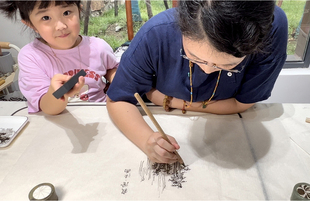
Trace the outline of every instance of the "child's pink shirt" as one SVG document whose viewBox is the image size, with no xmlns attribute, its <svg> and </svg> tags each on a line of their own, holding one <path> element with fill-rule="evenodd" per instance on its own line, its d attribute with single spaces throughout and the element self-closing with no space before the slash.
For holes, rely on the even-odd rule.
<svg viewBox="0 0 310 201">
<path fill-rule="evenodd" d="M 84 69 L 87 74 L 85 77 L 85 85 L 88 85 L 88 101 L 93 102 L 99 102 L 106 101 L 106 95 L 103 90 L 105 88 L 105 84 L 102 80 L 102 76 L 106 76 L 107 70 L 118 67 L 119 61 L 114 55 L 112 48 L 103 40 L 99 38 L 93 37 L 82 36 L 82 41 L 78 46 L 67 50 L 62 50 L 52 49 L 47 45 L 36 39 L 22 48 L 18 56 L 18 61 L 20 70 L 19 75 L 19 87 L 22 93 L 28 102 L 28 113 L 34 113 L 40 111 L 39 102 L 42 96 L 48 91 L 52 77 L 56 74 L 67 74 L 72 76 L 77 73 L 80 69 Z"/>
</svg>

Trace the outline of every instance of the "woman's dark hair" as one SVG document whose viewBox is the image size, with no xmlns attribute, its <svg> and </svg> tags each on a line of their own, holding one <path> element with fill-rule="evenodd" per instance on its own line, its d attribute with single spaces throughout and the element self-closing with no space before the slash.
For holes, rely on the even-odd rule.
<svg viewBox="0 0 310 201">
<path fill-rule="evenodd" d="M 273 18 L 273 14 L 276 2 L 263 0 L 259 1 L 247 1 L 231 0 L 227 1 L 197 0 L 192 0 L 190 1 L 179 1 L 178 12 L 178 23 L 182 33 L 184 36 L 194 40 L 202 41 L 206 39 L 219 51 L 227 53 L 236 57 L 242 57 L 253 53 L 262 52 L 264 47 L 268 44 L 268 37 L 272 27 Z"/>
<path fill-rule="evenodd" d="M 13 0 L 11 1 L 3 0 L 5 1 L 0 0 L 0 11 L 2 11 L 7 17 L 11 18 L 16 17 L 16 13 L 19 11 L 21 18 L 22 19 L 28 23 L 32 24 L 31 23 L 29 16 L 37 4 L 38 4 L 40 9 L 44 9 L 49 7 L 52 3 L 55 3 L 55 6 L 64 5 L 71 5 L 75 4 L 78 8 L 80 11 L 81 9 L 81 1 L 79 0 L 74 1 L 72 0 L 48 0 L 28 1 L 17 1 Z"/>
</svg>

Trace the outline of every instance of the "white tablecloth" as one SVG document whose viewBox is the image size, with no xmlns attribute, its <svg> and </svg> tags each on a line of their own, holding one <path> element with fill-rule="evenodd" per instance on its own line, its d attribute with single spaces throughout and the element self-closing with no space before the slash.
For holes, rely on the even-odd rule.
<svg viewBox="0 0 310 201">
<path fill-rule="evenodd" d="M 171 181 L 176 181 L 171 175 L 159 174 L 150 168 L 147 162 L 147 157 L 116 128 L 109 117 L 105 106 L 96 105 L 82 106 L 68 106 L 64 113 L 56 116 L 45 115 L 41 113 L 29 115 L 25 108 L 14 115 L 29 116 L 29 123 L 9 147 L 0 150 L 0 200 L 27 200 L 29 191 L 39 183 L 49 182 L 55 186 L 59 200 L 177 200 L 289 200 L 294 184 L 301 182 L 310 182 L 310 155 L 303 144 L 310 144 L 310 124 L 305 122 L 306 117 L 310 117 L 310 105 L 300 104 L 257 104 L 252 108 L 241 114 L 242 118 L 237 115 L 218 115 L 195 113 L 189 113 L 183 116 L 179 110 L 168 114 L 160 107 L 149 107 L 165 132 L 175 137 L 181 146 L 179 152 L 186 164 L 188 169 L 183 171 L 177 185 Z M 9 107 L 9 103 L 2 102 L 0 107 Z M 148 117 L 144 116 L 151 127 L 155 129 Z M 297 142 L 298 136 L 303 138 L 302 142 Z"/>
</svg>

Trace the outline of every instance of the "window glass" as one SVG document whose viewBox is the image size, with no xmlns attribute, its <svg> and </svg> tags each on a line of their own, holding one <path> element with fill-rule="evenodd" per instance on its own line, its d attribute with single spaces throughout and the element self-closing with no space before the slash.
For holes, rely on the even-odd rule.
<svg viewBox="0 0 310 201">
<path fill-rule="evenodd" d="M 310 20 L 310 1 L 302 0 L 278 0 L 277 5 L 283 9 L 287 16 L 288 20 L 288 41 L 287 52 L 288 56 L 287 61 L 296 61 L 300 62 L 305 60 L 305 53 L 307 49 L 307 45 L 309 36 Z"/>
<path fill-rule="evenodd" d="M 276 4 L 283 9 L 287 16 L 288 20 L 288 39 L 287 52 L 288 56 L 284 68 L 305 67 L 309 67 L 310 59 L 310 48 L 308 43 L 310 26 L 310 0 L 276 0 Z M 81 33 L 83 33 L 85 28 L 87 27 L 86 35 L 94 35 L 104 39 L 115 49 L 125 43 L 128 39 L 127 24 L 127 18 L 125 5 L 125 1 L 105 1 L 91 0 L 91 13 L 88 27 L 88 22 L 84 24 L 83 20 L 81 24 L 82 28 Z M 135 34 L 145 22 L 158 13 L 177 5 L 178 1 L 174 0 L 171 1 L 131 0 L 133 25 L 131 29 L 133 29 L 133 34 Z M 106 5 L 102 2 L 109 2 L 115 5 Z M 115 9 L 105 9 L 108 7 Z M 85 4 L 82 8 L 86 8 Z M 95 14 L 99 10 L 99 14 Z"/>
</svg>

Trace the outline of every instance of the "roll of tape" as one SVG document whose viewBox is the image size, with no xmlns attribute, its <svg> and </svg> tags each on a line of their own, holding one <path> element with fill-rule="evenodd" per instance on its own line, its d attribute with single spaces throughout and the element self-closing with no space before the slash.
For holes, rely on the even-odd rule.
<svg viewBox="0 0 310 201">
<path fill-rule="evenodd" d="M 294 200 L 307 200 L 309 201 L 310 199 L 310 184 L 306 183 L 298 183 L 294 186 L 293 191 L 291 196 L 291 200 L 293 201 Z"/>
<path fill-rule="evenodd" d="M 30 201 L 37 200 L 58 200 L 57 193 L 56 195 L 55 189 L 53 185 L 49 183 L 42 183 L 36 186 L 30 191 L 28 196 Z"/>
</svg>

